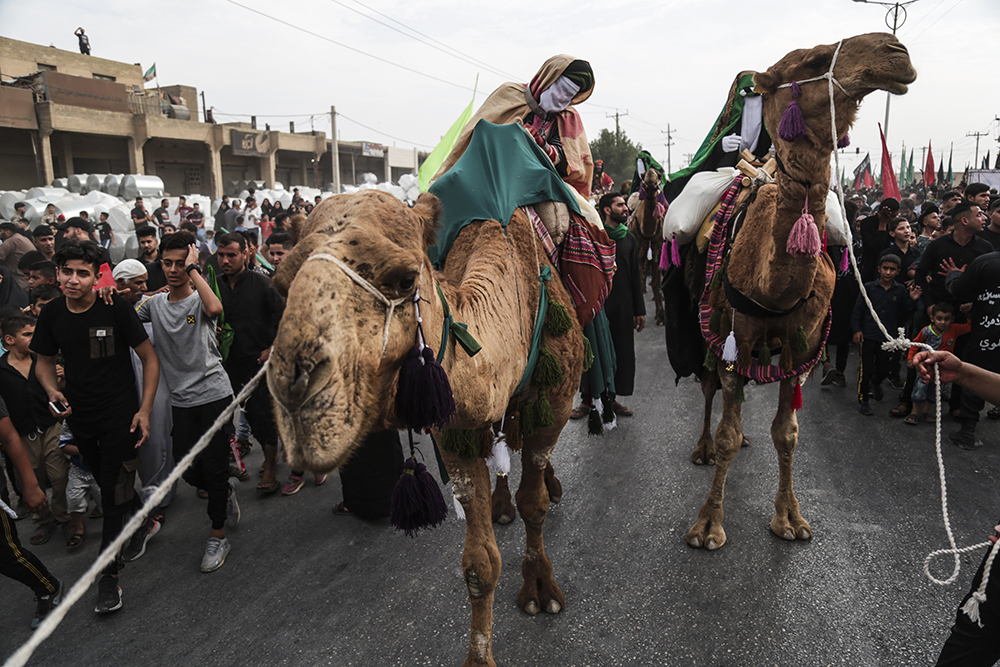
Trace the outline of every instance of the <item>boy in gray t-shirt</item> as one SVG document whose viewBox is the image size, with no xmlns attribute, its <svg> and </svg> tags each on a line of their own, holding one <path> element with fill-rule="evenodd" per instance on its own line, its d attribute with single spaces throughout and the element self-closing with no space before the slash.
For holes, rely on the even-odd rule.
<svg viewBox="0 0 1000 667">
<path fill-rule="evenodd" d="M 152 323 L 156 348 L 171 396 L 173 423 L 173 454 L 178 462 L 186 455 L 232 401 L 233 393 L 216 341 L 216 320 L 222 312 L 222 304 L 202 275 L 194 237 L 188 232 L 178 232 L 167 237 L 161 245 L 161 262 L 169 292 L 156 295 L 142 303 L 137 311 L 140 321 Z M 229 438 L 233 426 L 228 422 L 213 434 L 211 441 L 182 476 L 188 483 L 208 492 L 208 514 L 212 522 L 212 529 L 201 567 L 202 572 L 210 572 L 222 566 L 231 547 L 224 530 L 227 517 L 232 528 L 238 524 L 240 514 L 236 490 L 237 481 L 228 477 Z"/>
</svg>

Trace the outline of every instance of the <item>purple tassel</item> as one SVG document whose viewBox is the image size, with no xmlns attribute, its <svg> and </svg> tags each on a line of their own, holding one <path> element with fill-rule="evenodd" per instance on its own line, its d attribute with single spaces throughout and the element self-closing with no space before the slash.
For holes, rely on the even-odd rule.
<svg viewBox="0 0 1000 667">
<path fill-rule="evenodd" d="M 679 248 L 680 244 L 675 240 L 677 239 L 673 237 L 671 245 L 671 261 L 675 266 L 680 267 L 681 265 L 680 249 Z"/>
<path fill-rule="evenodd" d="M 454 414 L 456 410 L 455 401 L 446 372 L 436 360 L 432 348 L 414 346 L 400 370 L 396 394 L 396 416 L 405 426 L 414 430 L 420 430 L 433 426 L 443 426 Z"/>
<path fill-rule="evenodd" d="M 806 135 L 806 127 L 803 114 L 797 102 L 793 100 L 784 113 L 781 119 L 779 127 L 779 136 L 783 141 L 794 142 Z"/>
<path fill-rule="evenodd" d="M 659 267 L 662 271 L 668 271 L 671 267 L 670 254 L 668 246 L 670 242 L 668 240 L 664 240 L 662 246 Z"/>
<path fill-rule="evenodd" d="M 848 271 L 850 266 L 849 263 L 849 256 L 848 249 L 845 247 L 842 253 L 839 269 L 840 272 L 843 273 Z"/>
<path fill-rule="evenodd" d="M 849 134 L 845 134 L 842 138 L 838 140 L 837 148 L 841 149 L 846 148 L 851 145 L 850 138 Z"/>
<path fill-rule="evenodd" d="M 404 471 L 397 483 L 391 496 L 390 513 L 391 523 L 399 530 L 403 530 L 408 537 L 415 537 L 419 529 L 429 529 L 440 525 L 447 516 L 447 508 L 438 484 L 423 465 L 412 456 L 404 464 Z"/>
<path fill-rule="evenodd" d="M 801 90 L 798 82 L 793 82 L 791 86 L 792 97 L 797 100 L 801 95 Z"/>
<path fill-rule="evenodd" d="M 805 210 L 794 225 L 788 238 L 786 248 L 788 253 L 793 256 L 804 257 L 816 257 L 820 251 L 820 240 L 818 230 L 812 215 Z"/>
</svg>

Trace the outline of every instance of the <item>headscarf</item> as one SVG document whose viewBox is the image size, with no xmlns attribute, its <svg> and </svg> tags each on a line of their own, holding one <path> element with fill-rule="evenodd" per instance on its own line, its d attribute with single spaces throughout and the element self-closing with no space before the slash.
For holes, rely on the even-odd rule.
<svg viewBox="0 0 1000 667">
<path fill-rule="evenodd" d="M 140 262 L 134 259 L 126 259 L 114 267 L 112 276 L 115 281 L 122 280 L 127 281 L 148 273 L 148 269 Z"/>
<path fill-rule="evenodd" d="M 432 180 L 436 180 L 450 169 L 467 148 L 474 128 L 481 118 L 495 124 L 508 124 L 521 121 L 531 112 L 543 117 L 550 116 L 540 104 L 541 97 L 562 78 L 580 88 L 573 94 L 564 110 L 554 113 L 566 160 L 567 175 L 562 179 L 584 197 L 589 197 L 593 175 L 593 161 L 581 118 L 573 107 L 589 98 L 594 89 L 594 74 L 588 62 L 563 54 L 549 58 L 528 84 L 509 82 L 503 84 L 494 91 L 465 126 L 450 153 Z M 568 88 L 568 83 L 559 83 L 559 90 L 564 96 Z M 556 91 L 545 96 L 547 101 L 559 96 Z"/>
</svg>

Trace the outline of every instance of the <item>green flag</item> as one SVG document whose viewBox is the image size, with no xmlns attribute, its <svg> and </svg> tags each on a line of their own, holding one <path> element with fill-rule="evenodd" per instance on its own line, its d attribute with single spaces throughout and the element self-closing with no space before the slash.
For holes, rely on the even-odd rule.
<svg viewBox="0 0 1000 667">
<path fill-rule="evenodd" d="M 915 148 L 911 148 L 910 158 L 909 163 L 907 170 L 907 184 L 914 182 L 914 163 L 913 163 Z"/>
<path fill-rule="evenodd" d="M 429 189 L 431 180 L 444 162 L 454 146 L 462 130 L 472 117 L 475 98 L 475 93 L 473 99 L 454 123 L 438 144 L 424 161 L 419 170 L 419 188 L 421 192 L 425 192 Z"/>
<path fill-rule="evenodd" d="M 156 77 L 156 67 L 155 63 L 143 74 L 143 81 L 147 82 L 151 80 Z"/>
<path fill-rule="evenodd" d="M 898 173 L 900 185 L 906 185 L 906 165 L 905 144 L 902 150 L 900 166 Z"/>
</svg>

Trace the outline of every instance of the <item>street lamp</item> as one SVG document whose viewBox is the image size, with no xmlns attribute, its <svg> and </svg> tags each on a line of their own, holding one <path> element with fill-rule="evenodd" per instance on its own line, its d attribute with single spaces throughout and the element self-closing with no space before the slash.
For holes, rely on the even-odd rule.
<svg viewBox="0 0 1000 667">
<path fill-rule="evenodd" d="M 854 0 L 852 1 L 868 4 L 877 4 L 888 8 L 885 18 L 886 25 L 892 30 L 892 33 L 895 37 L 897 29 L 903 25 L 907 17 L 906 7 L 918 0 L 910 0 L 903 2 L 886 2 L 875 0 Z M 884 125 L 884 136 L 888 145 L 889 127 L 889 113 L 891 94 L 887 92 L 886 111 Z"/>
</svg>

